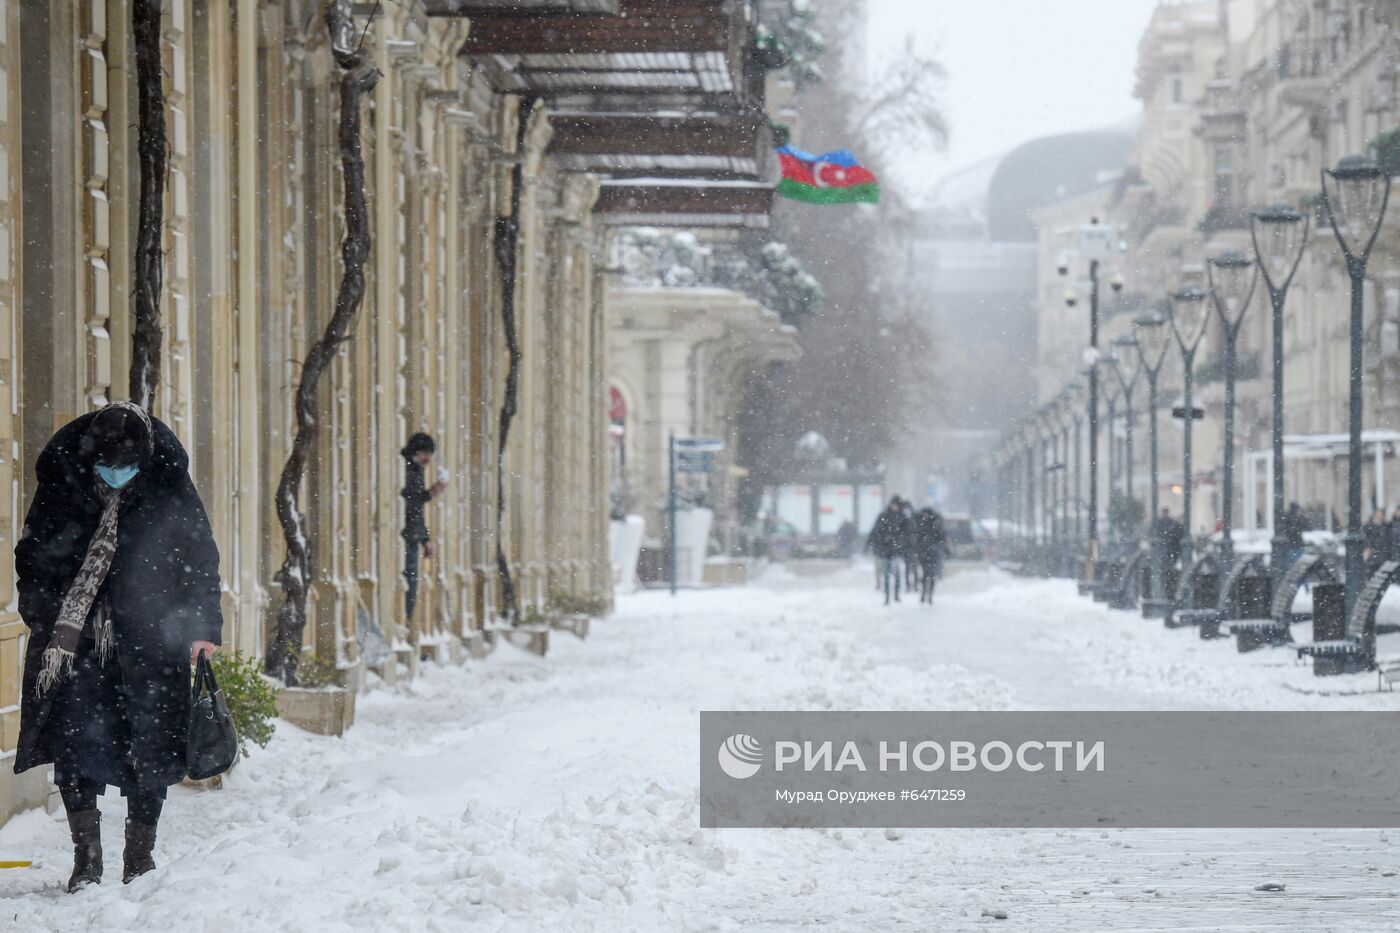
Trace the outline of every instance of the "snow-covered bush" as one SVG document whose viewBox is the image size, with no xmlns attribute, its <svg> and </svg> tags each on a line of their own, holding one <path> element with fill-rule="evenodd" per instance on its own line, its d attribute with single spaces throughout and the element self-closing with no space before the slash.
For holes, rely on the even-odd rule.
<svg viewBox="0 0 1400 933">
<path fill-rule="evenodd" d="M 250 742 L 260 747 L 266 747 L 273 734 L 277 715 L 276 696 L 273 685 L 263 674 L 261 660 L 238 653 L 219 652 L 213 656 L 212 665 L 217 682 L 224 694 L 238 734 L 241 755 L 247 756 Z"/>
</svg>

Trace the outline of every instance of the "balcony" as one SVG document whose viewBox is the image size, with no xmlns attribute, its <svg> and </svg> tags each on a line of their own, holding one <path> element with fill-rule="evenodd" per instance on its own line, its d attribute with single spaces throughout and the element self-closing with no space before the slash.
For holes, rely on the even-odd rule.
<svg viewBox="0 0 1400 933">
<path fill-rule="evenodd" d="M 1326 50 L 1322 46 L 1309 42 L 1296 40 L 1281 45 L 1275 54 L 1275 72 L 1280 84 L 1280 96 L 1285 103 L 1311 110 L 1325 110 L 1328 104 L 1328 88 L 1330 81 L 1330 65 Z"/>
<path fill-rule="evenodd" d="M 1229 230 L 1244 230 L 1249 228 L 1249 214 L 1247 210 L 1230 206 L 1221 206 L 1217 205 L 1210 208 L 1197 225 L 1198 232 L 1209 235 Z"/>
</svg>

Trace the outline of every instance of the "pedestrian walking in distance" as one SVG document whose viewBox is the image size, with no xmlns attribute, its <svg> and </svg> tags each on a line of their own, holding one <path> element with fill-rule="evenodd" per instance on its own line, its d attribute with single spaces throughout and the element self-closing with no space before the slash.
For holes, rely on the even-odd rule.
<svg viewBox="0 0 1400 933">
<path fill-rule="evenodd" d="M 1368 576 L 1372 574 L 1384 563 L 1390 560 L 1391 542 L 1391 530 L 1383 510 L 1377 508 L 1363 530 L 1365 549 L 1364 555 Z"/>
<path fill-rule="evenodd" d="M 913 591 L 920 584 L 920 563 L 918 555 L 918 540 L 916 524 L 916 513 L 911 500 L 905 499 L 901 501 L 901 514 L 904 525 L 904 531 L 901 555 L 905 566 L 906 586 L 909 591 Z"/>
<path fill-rule="evenodd" d="M 906 540 L 906 527 L 901 498 L 895 496 L 877 518 L 866 542 L 866 550 L 875 554 L 884 586 L 885 604 L 889 605 L 892 597 L 895 602 L 900 601 L 900 590 L 903 573 L 900 564 Z"/>
<path fill-rule="evenodd" d="M 1302 555 L 1305 548 L 1305 541 L 1304 534 L 1309 528 L 1308 519 L 1298 502 L 1291 502 L 1281 522 L 1283 536 L 1286 542 L 1287 558 L 1287 565 L 1292 566 Z"/>
<path fill-rule="evenodd" d="M 921 566 L 921 603 L 932 604 L 936 584 L 943 574 L 944 560 L 949 554 L 946 526 L 940 513 L 928 506 L 916 514 L 915 522 L 918 560 Z"/>
<path fill-rule="evenodd" d="M 153 851 L 166 788 L 185 778 L 192 663 L 198 654 L 212 654 L 221 640 L 219 556 L 203 506 L 188 474 L 188 456 L 168 427 L 131 403 L 116 403 L 72 421 L 55 433 L 36 463 L 37 485 L 15 553 L 20 614 L 30 631 L 22 684 L 21 721 L 14 767 L 17 773 L 52 762 L 74 843 L 74 865 L 67 890 L 103 880 L 98 799 L 112 785 L 128 800 L 122 880 L 126 883 L 155 868 Z"/>
<path fill-rule="evenodd" d="M 419 432 L 412 435 L 401 452 L 405 461 L 406 479 L 401 494 L 405 501 L 405 526 L 402 534 L 405 541 L 406 618 L 412 619 L 416 607 L 420 569 L 420 555 L 431 559 L 434 553 L 425 518 L 425 505 L 445 489 L 445 482 L 439 479 L 429 487 L 425 483 L 425 472 L 435 453 L 435 442 L 429 434 Z"/>
</svg>

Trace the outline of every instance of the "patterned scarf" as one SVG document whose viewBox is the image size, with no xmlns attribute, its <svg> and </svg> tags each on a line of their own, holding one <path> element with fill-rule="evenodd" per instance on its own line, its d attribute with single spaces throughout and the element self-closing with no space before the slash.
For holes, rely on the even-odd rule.
<svg viewBox="0 0 1400 933">
<path fill-rule="evenodd" d="M 109 572 L 117 550 L 118 520 L 129 486 L 119 490 L 112 489 L 100 480 L 95 480 L 97 493 L 103 504 L 103 512 L 88 546 L 82 566 L 65 596 L 49 642 L 42 655 L 42 667 L 37 678 L 37 694 L 42 697 L 54 684 L 71 677 L 82 633 L 88 619 L 92 616 L 99 664 L 105 667 L 112 655 L 115 644 L 114 626 L 109 606 L 105 599 L 94 616 L 92 611 L 97 595 Z M 136 413 L 145 427 L 149 447 L 153 446 L 154 437 L 149 417 L 143 409 L 129 402 L 117 402 L 107 407 L 124 409 Z"/>
</svg>

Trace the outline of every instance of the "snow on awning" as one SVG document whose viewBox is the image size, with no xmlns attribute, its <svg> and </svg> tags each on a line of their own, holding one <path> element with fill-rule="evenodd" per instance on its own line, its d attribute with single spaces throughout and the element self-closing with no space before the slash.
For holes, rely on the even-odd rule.
<svg viewBox="0 0 1400 933">
<path fill-rule="evenodd" d="M 1325 434 L 1284 434 L 1284 456 L 1286 460 L 1297 459 L 1327 460 L 1348 457 L 1350 442 L 1348 434 L 1329 433 Z M 1361 437 L 1363 449 L 1370 448 L 1373 453 L 1377 446 L 1400 444 L 1400 430 L 1363 430 Z"/>
</svg>

